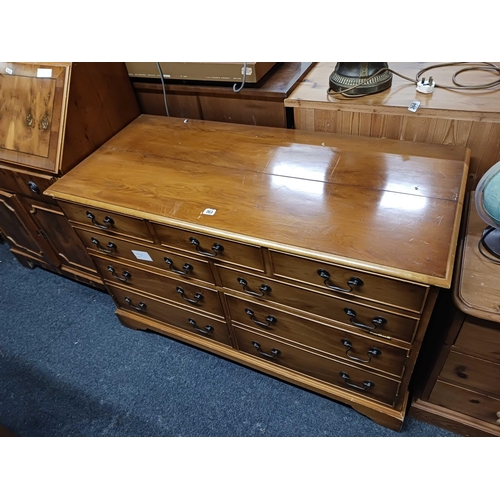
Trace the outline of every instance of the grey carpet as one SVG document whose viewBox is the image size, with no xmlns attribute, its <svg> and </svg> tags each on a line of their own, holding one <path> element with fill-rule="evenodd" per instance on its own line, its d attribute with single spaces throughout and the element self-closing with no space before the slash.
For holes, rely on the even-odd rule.
<svg viewBox="0 0 500 500">
<path fill-rule="evenodd" d="M 298 436 L 446 437 L 454 434 L 410 418 L 406 419 L 402 431 L 398 433 L 381 426 L 348 407 L 294 386 L 162 336 L 123 327 L 115 317 L 113 300 L 106 294 L 38 268 L 32 270 L 22 267 L 3 244 L 0 250 L 0 423 L 19 436 L 253 436 Z"/>
</svg>

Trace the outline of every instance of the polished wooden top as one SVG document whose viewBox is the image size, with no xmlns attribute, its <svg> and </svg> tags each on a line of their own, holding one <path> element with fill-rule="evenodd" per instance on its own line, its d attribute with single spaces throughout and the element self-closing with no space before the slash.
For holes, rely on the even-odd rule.
<svg viewBox="0 0 500 500">
<path fill-rule="evenodd" d="M 382 108 L 385 114 L 406 112 L 414 114 L 407 109 L 412 101 L 417 100 L 421 103 L 416 115 L 432 116 L 438 114 L 443 118 L 445 111 L 447 116 L 473 115 L 478 119 L 485 115 L 490 120 L 500 120 L 500 86 L 496 90 L 460 91 L 437 88 L 430 95 L 417 92 L 415 84 L 394 74 L 390 88 L 382 92 L 358 98 L 351 98 L 340 96 L 328 96 L 329 76 L 335 68 L 336 62 L 319 62 L 312 68 L 303 81 L 285 101 L 285 107 L 301 107 L 333 110 L 337 107 L 343 111 L 350 110 L 369 112 L 379 112 Z M 457 76 L 457 81 L 464 85 L 480 85 L 498 80 L 499 75 L 484 71 L 463 72 Z M 390 62 L 388 67 L 402 75 L 414 79 L 419 71 L 437 63 L 417 62 Z M 438 85 L 453 86 L 452 75 L 464 66 L 448 66 L 450 67 L 432 69 L 423 75 L 427 78 L 431 75 Z M 499 67 L 500 63 L 494 63 Z"/>
<path fill-rule="evenodd" d="M 460 147 L 336 135 L 332 134 L 142 115 L 45 192 L 59 199 L 85 204 L 184 228 L 346 265 L 423 283 L 445 287 L 450 285 L 470 151 Z M 203 215 L 206 208 L 217 209 L 215 215 Z"/>
<path fill-rule="evenodd" d="M 487 225 L 480 217 L 476 209 L 474 200 L 475 192 L 471 192 L 470 197 L 465 233 L 458 256 L 453 289 L 454 301 L 458 308 L 467 314 L 483 319 L 500 323 L 500 289 L 498 285 L 500 278 L 500 265 L 493 263 L 480 254 L 478 244 L 482 234 Z"/>
</svg>

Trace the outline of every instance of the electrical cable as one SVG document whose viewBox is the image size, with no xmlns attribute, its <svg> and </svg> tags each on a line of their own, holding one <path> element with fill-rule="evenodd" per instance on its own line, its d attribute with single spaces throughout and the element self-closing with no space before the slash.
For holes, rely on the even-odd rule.
<svg viewBox="0 0 500 500">
<path fill-rule="evenodd" d="M 247 62 L 244 62 L 243 65 L 243 75 L 242 82 L 239 88 L 236 88 L 236 82 L 233 86 L 233 91 L 236 92 L 240 92 L 243 88 L 246 82 L 246 76 L 247 66 Z"/>
<path fill-rule="evenodd" d="M 161 81 L 165 108 L 167 117 L 168 116 L 170 116 L 169 113 L 167 102 L 166 89 L 162 70 L 159 62 L 157 62 L 156 64 L 159 72 Z"/>
<path fill-rule="evenodd" d="M 455 86 L 436 85 L 436 87 L 452 90 L 486 90 L 500 85 L 500 71 L 500 67 L 492 63 L 486 62 L 477 63 L 463 62 L 454 62 L 450 63 L 445 63 L 432 65 L 425 68 L 418 72 L 416 76 L 416 80 L 419 81 L 422 74 L 432 69 L 441 67 L 470 65 L 471 67 L 461 69 L 452 75 L 452 80 Z M 477 85 L 463 85 L 457 82 L 457 76 L 462 73 L 467 71 L 489 71 L 497 73 L 499 77 L 499 79 L 496 80 L 487 84 Z"/>
<path fill-rule="evenodd" d="M 349 88 L 337 92 L 327 89 L 327 96 L 341 95 L 345 97 L 352 98 L 363 97 L 370 94 L 349 95 L 344 93 L 357 88 L 367 83 L 384 71 L 390 72 L 404 79 L 416 84 L 420 81 L 422 75 L 429 70 L 442 67 L 466 65 L 471 65 L 471 67 L 461 69 L 452 75 L 452 80 L 455 86 L 450 86 L 440 85 L 436 83 L 435 87 L 451 90 L 461 91 L 464 90 L 485 90 L 492 89 L 497 86 L 500 86 L 500 67 L 492 63 L 485 62 L 479 63 L 457 62 L 437 64 L 426 67 L 419 71 L 414 79 L 401 74 L 390 68 L 382 68 L 375 73 L 358 84 Z M 498 73 L 499 79 L 487 84 L 477 85 L 465 85 L 458 83 L 457 76 L 467 71 L 488 71 Z"/>
</svg>

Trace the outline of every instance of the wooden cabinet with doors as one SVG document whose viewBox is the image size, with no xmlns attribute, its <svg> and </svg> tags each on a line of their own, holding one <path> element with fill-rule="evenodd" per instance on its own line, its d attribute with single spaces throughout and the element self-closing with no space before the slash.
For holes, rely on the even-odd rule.
<svg viewBox="0 0 500 500">
<path fill-rule="evenodd" d="M 102 286 L 102 281 L 75 232 L 51 197 L 42 194 L 54 181 L 66 173 L 130 122 L 139 115 L 139 109 L 124 63 L 33 63 L 3 62 L 0 66 L 0 230 L 4 239 L 20 262 L 31 267 L 39 266 L 87 283 Z"/>
<path fill-rule="evenodd" d="M 43 259 L 44 255 L 37 240 L 37 229 L 33 222 L 24 212 L 16 194 L 0 190 L 0 225 L 2 228 L 2 232 L 7 240 L 18 249 L 23 251 L 23 253 L 37 259 Z"/>
</svg>

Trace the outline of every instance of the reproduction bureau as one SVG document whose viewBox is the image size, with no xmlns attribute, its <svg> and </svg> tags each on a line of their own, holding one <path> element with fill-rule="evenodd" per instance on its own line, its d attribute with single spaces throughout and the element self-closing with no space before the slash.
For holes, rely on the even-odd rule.
<svg viewBox="0 0 500 500">
<path fill-rule="evenodd" d="M 414 417 L 468 436 L 500 436 L 500 293 L 498 287 L 500 268 L 480 254 L 477 244 L 486 225 L 475 210 L 473 191 L 467 209 L 463 236 L 460 240 L 454 279 L 449 299 L 452 304 L 447 315 L 443 313 L 437 326 L 444 334 L 443 341 L 432 349 L 436 353 L 434 362 L 428 364 L 432 368 L 423 380 L 424 384 L 412 404 L 411 413 Z"/>
<path fill-rule="evenodd" d="M 117 306 L 116 315 L 125 326 L 161 333 L 347 404 L 384 426 L 400 430 L 406 411 L 409 383 L 439 289 L 450 287 L 470 153 L 464 148 L 306 132 L 282 129 L 142 115 L 44 192 L 54 197 L 79 236 Z"/>
<path fill-rule="evenodd" d="M 140 114 L 139 109 L 124 63 L 0 63 L 0 231 L 18 261 L 29 267 L 39 266 L 86 284 L 103 287 L 102 280 L 78 237 L 53 198 L 43 195 L 44 190 Z"/>
</svg>

